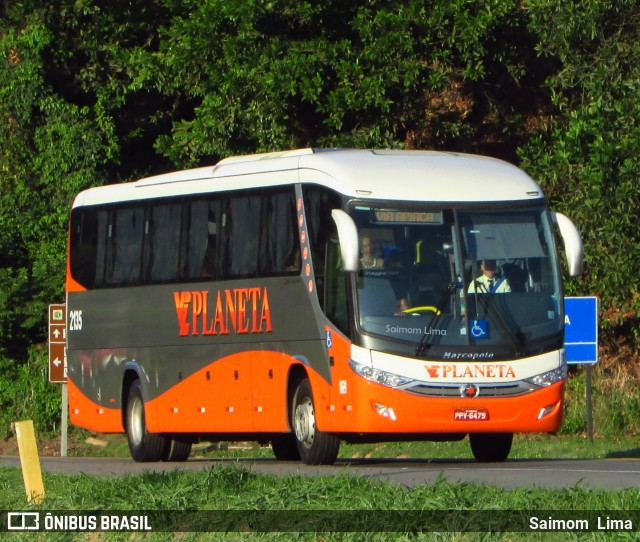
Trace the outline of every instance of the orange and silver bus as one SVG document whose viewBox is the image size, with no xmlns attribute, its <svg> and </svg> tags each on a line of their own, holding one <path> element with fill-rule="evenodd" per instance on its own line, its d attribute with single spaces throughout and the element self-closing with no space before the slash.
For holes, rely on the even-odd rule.
<svg viewBox="0 0 640 542">
<path fill-rule="evenodd" d="M 70 417 L 73 424 L 101 433 L 125 433 L 134 461 L 187 460 L 193 443 L 247 440 L 271 444 L 276 459 L 328 465 L 336 461 L 341 441 L 352 443 L 421 440 L 448 441 L 469 437 L 472 452 L 478 461 L 501 461 L 507 459 L 515 432 L 554 432 L 561 427 L 566 368 L 563 344 L 563 295 L 555 232 L 563 238 L 570 276 L 579 274 L 582 266 L 582 243 L 576 227 L 563 215 L 551 212 L 541 188 L 519 168 L 492 158 L 426 151 L 304 149 L 223 159 L 214 166 L 181 171 L 82 191 L 71 209 L 67 278 L 68 336 L 67 365 Z"/>
</svg>

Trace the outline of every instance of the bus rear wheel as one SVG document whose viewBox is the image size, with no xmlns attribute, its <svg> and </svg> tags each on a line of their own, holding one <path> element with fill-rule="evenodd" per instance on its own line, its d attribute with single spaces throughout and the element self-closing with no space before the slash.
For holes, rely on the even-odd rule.
<svg viewBox="0 0 640 542">
<path fill-rule="evenodd" d="M 292 406 L 292 414 L 291 418 L 298 449 L 302 462 L 308 465 L 333 464 L 337 457 L 341 441 L 335 435 L 318 430 L 315 419 L 315 411 L 311 387 L 309 380 L 305 378 L 299 383 L 294 395 Z"/>
<path fill-rule="evenodd" d="M 510 452 L 513 439 L 513 433 L 473 433 L 469 435 L 471 448 L 475 459 L 480 462 L 502 462 L 506 460 Z"/>
<path fill-rule="evenodd" d="M 189 441 L 177 439 L 167 439 L 166 445 L 162 457 L 162 461 L 175 462 L 182 462 L 187 460 L 190 455 L 192 447 L 192 443 Z"/>
<path fill-rule="evenodd" d="M 126 410 L 126 431 L 129 448 L 132 458 L 137 462 L 154 462 L 162 459 L 168 444 L 166 437 L 160 434 L 151 433 L 147 431 L 144 404 L 141 385 L 139 380 L 135 380 L 131 385 L 128 392 Z"/>
</svg>

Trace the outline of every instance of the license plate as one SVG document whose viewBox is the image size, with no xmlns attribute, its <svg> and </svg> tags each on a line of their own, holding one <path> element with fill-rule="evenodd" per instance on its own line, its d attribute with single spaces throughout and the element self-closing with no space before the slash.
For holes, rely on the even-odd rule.
<svg viewBox="0 0 640 542">
<path fill-rule="evenodd" d="M 483 408 L 455 408 L 454 411 L 454 421 L 489 421 L 489 413 L 487 409 Z"/>
</svg>

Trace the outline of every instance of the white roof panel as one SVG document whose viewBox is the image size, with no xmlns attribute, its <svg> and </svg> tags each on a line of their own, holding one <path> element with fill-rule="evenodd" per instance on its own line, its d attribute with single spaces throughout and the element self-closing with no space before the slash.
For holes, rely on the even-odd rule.
<svg viewBox="0 0 640 542">
<path fill-rule="evenodd" d="M 126 183 L 89 189 L 78 196 L 73 206 L 171 196 L 192 193 L 201 193 L 302 182 L 321 183 L 348 196 L 383 200 L 451 202 L 502 201 L 530 200 L 543 197 L 540 187 L 524 172 L 511 164 L 496 159 L 472 155 L 430 151 L 322 149 L 324 150 L 301 149 L 297 150 L 228 158 L 213 166 L 181 171 L 145 178 L 133 183 Z"/>
<path fill-rule="evenodd" d="M 378 199 L 426 201 L 504 201 L 532 199 L 531 193 L 535 193 L 535 197 L 542 197 L 542 190 L 526 173 L 511 164 L 495 159 L 472 155 L 427 151 L 345 151 L 332 153 L 320 153 L 300 158 L 300 167 L 317 169 L 325 172 L 337 181 L 340 192 L 356 197 L 370 191 L 370 198 Z"/>
</svg>

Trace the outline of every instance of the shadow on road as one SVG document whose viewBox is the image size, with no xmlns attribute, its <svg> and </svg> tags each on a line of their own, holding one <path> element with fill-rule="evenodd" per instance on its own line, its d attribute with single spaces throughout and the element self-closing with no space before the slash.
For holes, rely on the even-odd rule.
<svg viewBox="0 0 640 542">
<path fill-rule="evenodd" d="M 632 458 L 633 459 L 640 458 L 640 447 L 631 449 L 612 452 L 606 454 L 605 458 L 610 459 L 628 459 Z"/>
</svg>

